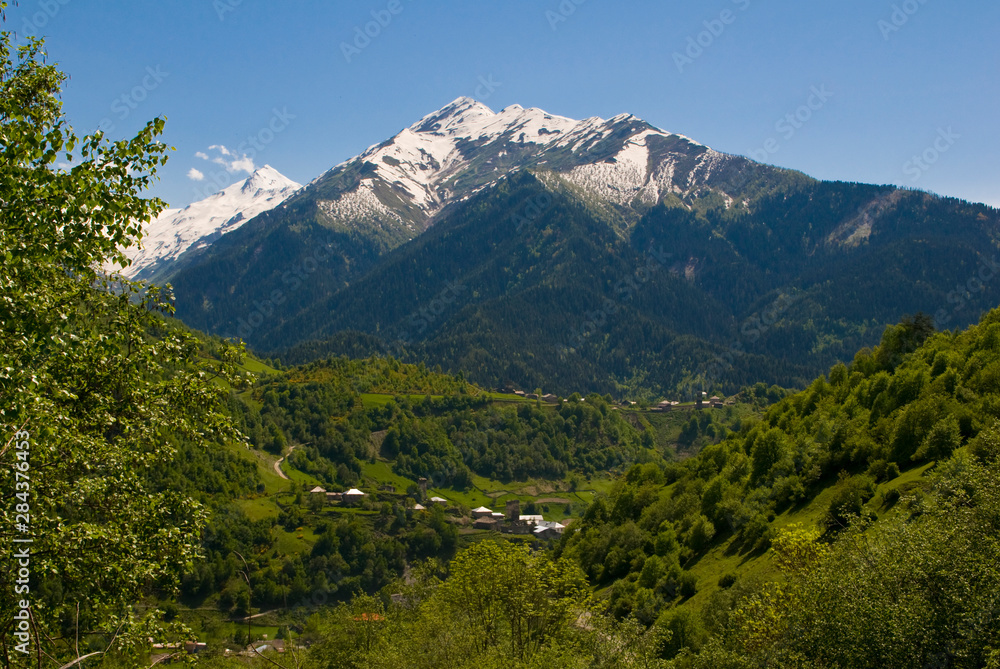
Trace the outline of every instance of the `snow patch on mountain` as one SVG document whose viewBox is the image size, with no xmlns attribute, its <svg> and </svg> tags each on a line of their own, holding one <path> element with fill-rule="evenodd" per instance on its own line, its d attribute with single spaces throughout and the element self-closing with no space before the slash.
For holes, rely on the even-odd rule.
<svg viewBox="0 0 1000 669">
<path fill-rule="evenodd" d="M 399 214 L 382 203 L 377 196 L 369 182 L 363 182 L 357 189 L 341 194 L 336 200 L 319 200 L 317 204 L 321 212 L 325 214 L 334 222 L 346 227 L 350 227 L 360 221 L 374 222 L 378 221 L 389 220 L 412 227 L 412 224 L 405 222 Z"/>
<path fill-rule="evenodd" d="M 568 179 L 577 185 L 596 194 L 602 198 L 625 207 L 636 200 L 648 205 L 656 204 L 660 197 L 660 188 L 656 179 L 650 179 L 649 170 L 650 155 L 647 140 L 650 135 L 664 134 L 659 131 L 652 130 L 643 132 L 627 140 L 623 148 L 613 157 L 603 162 L 582 165 L 573 169 L 566 175 Z"/>
</svg>

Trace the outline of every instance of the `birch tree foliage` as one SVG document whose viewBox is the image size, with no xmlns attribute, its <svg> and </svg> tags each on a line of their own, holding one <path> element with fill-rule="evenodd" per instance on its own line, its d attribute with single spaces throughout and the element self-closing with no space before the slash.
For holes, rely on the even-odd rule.
<svg viewBox="0 0 1000 669">
<path fill-rule="evenodd" d="M 194 440 L 208 447 L 240 438 L 224 412 L 225 384 L 214 379 L 238 382 L 234 364 L 241 350 L 226 346 L 220 361 L 199 357 L 197 340 L 161 318 L 172 310 L 167 292 L 106 275 L 101 268 L 111 261 L 128 265 L 121 249 L 139 243 L 143 224 L 163 209 L 163 201 L 141 197 L 167 158 L 168 147 L 157 139 L 164 127 L 164 118 L 153 119 L 132 139 L 110 141 L 100 132 L 79 138 L 63 116 L 59 92 L 66 75 L 47 62 L 43 42 L 0 34 L 0 445 L 0 531 L 3 583 L 0 593 L 0 640 L 5 666 L 16 661 L 13 617 L 20 596 L 30 602 L 32 661 L 77 657 L 77 632 L 80 653 L 109 648 L 128 653 L 149 633 L 132 606 L 152 586 L 169 588 L 185 565 L 196 557 L 206 511 L 192 500 L 150 484 L 149 471 L 170 466 L 178 439 Z M 12 538 L 30 538 L 30 593 L 15 596 Z"/>
</svg>

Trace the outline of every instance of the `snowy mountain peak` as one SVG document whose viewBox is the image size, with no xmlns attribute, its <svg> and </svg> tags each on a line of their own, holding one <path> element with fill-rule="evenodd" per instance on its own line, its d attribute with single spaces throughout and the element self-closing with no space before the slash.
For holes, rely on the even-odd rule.
<svg viewBox="0 0 1000 669">
<path fill-rule="evenodd" d="M 246 179 L 241 188 L 243 193 L 259 190 L 274 190 L 279 191 L 290 188 L 297 189 L 301 186 L 286 177 L 269 165 L 264 165 L 258 169 Z"/>
<path fill-rule="evenodd" d="M 133 279 L 152 279 L 166 263 L 176 259 L 186 251 L 206 246 L 220 236 L 236 230 L 249 220 L 261 213 L 277 206 L 302 187 L 267 164 L 259 168 L 246 179 L 235 183 L 203 200 L 191 204 L 181 209 L 165 209 L 158 217 L 146 224 L 141 248 L 133 247 L 125 250 L 125 254 L 132 259 L 132 264 L 122 271 L 123 276 Z M 118 271 L 117 267 L 108 266 L 108 271 Z"/>
<path fill-rule="evenodd" d="M 664 142 L 665 137 L 688 139 L 656 128 L 628 113 L 605 120 L 594 116 L 581 121 L 551 114 L 540 108 L 512 104 L 497 112 L 473 98 L 460 97 L 351 160 L 343 163 L 323 177 L 332 177 L 342 170 L 359 170 L 348 191 L 323 201 L 321 208 L 334 220 L 349 226 L 363 210 L 372 221 L 388 217 L 414 229 L 425 226 L 445 205 L 495 181 L 511 171 L 527 167 L 555 171 L 615 203 L 626 204 L 637 197 L 644 202 L 655 201 L 668 191 L 681 192 L 695 187 L 708 173 L 717 153 L 693 142 Z M 656 173 L 647 166 L 667 160 Z M 405 202 L 404 222 L 400 217 L 399 201 Z M 685 165 L 679 170 L 674 169 L 675 160 Z M 389 208 L 397 213 L 391 217 L 386 213 Z"/>
</svg>

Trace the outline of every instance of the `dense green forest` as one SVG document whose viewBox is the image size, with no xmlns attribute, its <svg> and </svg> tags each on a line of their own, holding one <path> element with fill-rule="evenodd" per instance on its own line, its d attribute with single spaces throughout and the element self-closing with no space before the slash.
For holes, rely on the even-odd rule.
<svg viewBox="0 0 1000 669">
<path fill-rule="evenodd" d="M 1000 546 L 996 539 L 1000 524 L 1000 401 L 996 379 L 1000 363 L 1000 310 L 966 332 L 934 333 L 926 317 L 914 317 L 886 330 L 879 346 L 766 409 L 762 416 L 684 461 L 635 464 L 549 552 L 533 552 L 510 542 L 476 544 L 458 554 L 445 570 L 428 563 L 406 583 L 396 583 L 375 596 L 363 595 L 312 618 L 302 630 L 304 666 L 497 667 L 831 667 L 1000 667 Z"/>
<path fill-rule="evenodd" d="M 837 362 L 849 360 L 859 348 L 877 344 L 883 329 L 906 313 L 929 312 L 938 327 L 965 327 L 1000 301 L 995 277 L 996 210 L 951 199 L 857 183 L 778 182 L 746 207 L 729 207 L 723 199 L 709 196 L 692 202 L 665 201 L 643 212 L 623 234 L 600 208 L 588 205 L 556 178 L 526 173 L 509 177 L 446 216 L 420 237 L 387 255 L 371 271 L 331 298 L 321 310 L 304 312 L 251 339 L 249 344 L 297 364 L 333 353 L 364 357 L 377 352 L 466 372 L 468 378 L 488 387 L 541 387 L 564 394 L 593 391 L 637 398 L 715 390 L 730 393 L 758 382 L 801 388 Z M 506 222 L 509 214 L 542 197 L 554 203 L 516 234 Z"/>
</svg>

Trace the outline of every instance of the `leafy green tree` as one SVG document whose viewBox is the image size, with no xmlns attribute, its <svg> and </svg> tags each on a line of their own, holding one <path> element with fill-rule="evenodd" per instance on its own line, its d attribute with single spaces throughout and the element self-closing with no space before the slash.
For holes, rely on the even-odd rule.
<svg viewBox="0 0 1000 669">
<path fill-rule="evenodd" d="M 932 460 L 947 459 L 961 444 L 961 431 L 958 421 L 955 416 L 949 415 L 935 423 L 921 445 L 913 456 L 913 460 Z"/>
<path fill-rule="evenodd" d="M 42 42 L 33 38 L 17 47 L 10 32 L 0 36 L 0 340 L 0 485 L 5 501 L 0 516 L 6 543 L 15 527 L 14 491 L 27 492 L 31 537 L 32 646 L 56 658 L 75 657 L 75 632 L 80 631 L 82 648 L 103 636 L 121 653 L 135 653 L 151 632 L 131 607 L 150 586 L 172 587 L 182 567 L 196 556 L 206 511 L 188 496 L 152 485 L 151 471 L 171 466 L 177 438 L 204 445 L 240 439 L 224 411 L 227 392 L 212 376 L 239 383 L 231 365 L 239 352 L 224 348 L 224 362 L 212 367 L 198 356 L 199 344 L 191 335 L 165 325 L 159 313 L 171 311 L 166 294 L 156 289 L 106 278 L 99 268 L 109 262 L 128 263 L 119 247 L 137 244 L 142 224 L 158 212 L 164 203 L 140 197 L 166 159 L 167 147 L 156 139 L 165 121 L 152 120 L 133 139 L 109 142 L 99 133 L 79 139 L 62 115 L 59 91 L 65 75 L 46 62 Z M 9 652 L 15 647 L 12 620 L 16 608 L 13 583 L 5 583 L 0 599 L 0 645 Z M 16 572 L 5 550 L 4 580 Z"/>
</svg>

